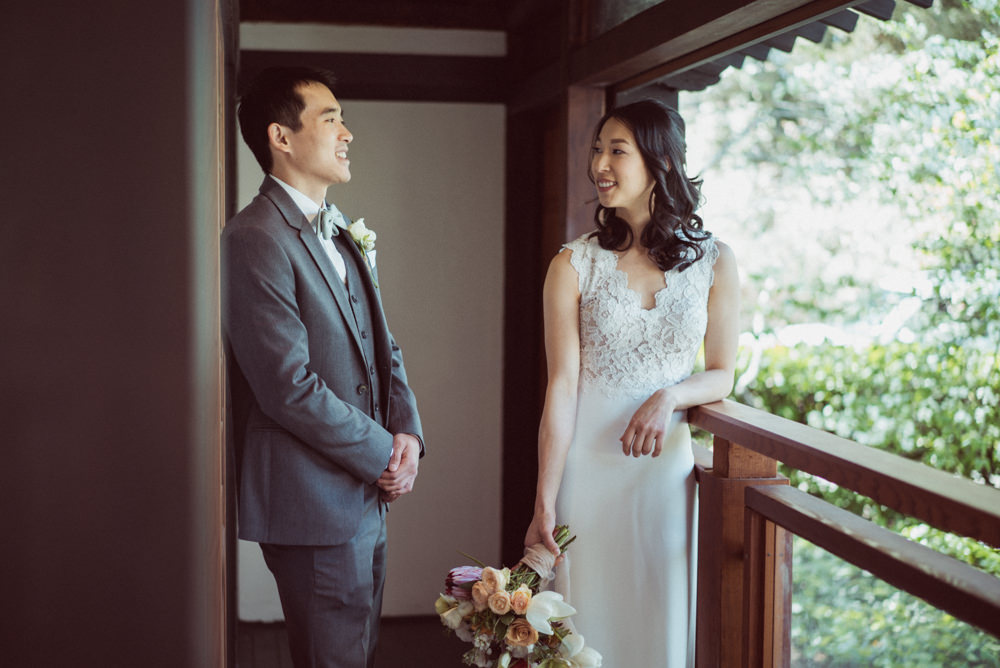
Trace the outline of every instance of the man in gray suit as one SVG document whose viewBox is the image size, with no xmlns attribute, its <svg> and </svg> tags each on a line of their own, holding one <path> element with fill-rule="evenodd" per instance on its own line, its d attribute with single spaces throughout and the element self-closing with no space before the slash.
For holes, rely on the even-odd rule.
<svg viewBox="0 0 1000 668">
<path fill-rule="evenodd" d="M 400 351 L 386 325 L 373 263 L 352 239 L 340 214 L 324 200 L 328 186 L 350 180 L 348 152 L 351 139 L 328 72 L 306 68 L 275 68 L 259 74 L 239 102 L 240 131 L 267 175 L 257 197 L 228 223 L 222 235 L 224 323 L 230 361 L 239 487 L 239 538 L 260 542 L 265 559 L 277 582 L 295 667 L 357 668 L 374 665 L 385 570 L 385 514 L 389 503 L 412 489 L 424 447 L 415 398 L 407 382 Z"/>
</svg>

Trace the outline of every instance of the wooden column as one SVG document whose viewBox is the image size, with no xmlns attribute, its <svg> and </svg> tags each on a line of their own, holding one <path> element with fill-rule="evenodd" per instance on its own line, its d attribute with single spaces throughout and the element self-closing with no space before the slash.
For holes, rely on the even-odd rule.
<svg viewBox="0 0 1000 668">
<path fill-rule="evenodd" d="M 502 542 L 504 563 L 513 563 L 522 555 L 524 533 L 532 515 L 536 469 L 537 430 L 547 382 L 542 323 L 542 289 L 548 266 L 563 244 L 592 229 L 595 191 L 587 176 L 592 129 L 604 111 L 605 89 L 598 86 L 569 86 L 566 54 L 579 41 L 580 13 L 575 10 L 580 0 L 565 4 L 519 2 L 512 9 L 515 26 L 510 31 L 509 65 L 513 84 L 508 102 L 506 155 L 507 167 L 504 361 L 503 516 Z M 544 73 L 537 81 L 529 73 Z"/>
<path fill-rule="evenodd" d="M 594 212 L 596 205 L 596 190 L 587 177 L 594 126 L 604 113 L 605 89 L 571 85 L 567 90 L 565 97 L 565 143 L 562 150 L 564 156 L 563 173 L 565 198 L 563 216 L 563 241 L 568 241 L 594 229 Z"/>
<path fill-rule="evenodd" d="M 4 428 L 0 489 L 4 534 L 0 612 L 0 664 L 8 667 L 131 666 L 146 668 L 217 668 L 224 665 L 224 589 L 218 249 L 224 167 L 221 158 L 221 0 L 139 3 L 129 0 L 107 0 L 97 3 L 60 3 L 56 12 L 27 3 L 5 3 L 0 39 L 7 49 L 0 86 L 32 111 L 17 115 L 18 129 L 4 141 L 4 237 L 0 247 L 0 297 L 5 325 L 0 355 Z"/>
<path fill-rule="evenodd" d="M 754 511 L 745 509 L 744 615 L 743 665 L 748 667 L 779 666 L 790 666 L 790 639 L 792 572 L 792 534 Z"/>
<path fill-rule="evenodd" d="M 744 494 L 747 487 L 759 485 L 787 484 L 787 479 L 777 476 L 777 461 L 716 436 L 713 451 L 713 468 L 702 476 L 699 489 L 699 524 L 697 614 L 697 666 L 702 667 L 742 667 L 745 642 L 744 634 L 746 529 Z M 790 550 L 782 550 L 782 563 L 790 558 Z M 770 559 L 764 564 L 774 572 L 775 560 Z"/>
</svg>

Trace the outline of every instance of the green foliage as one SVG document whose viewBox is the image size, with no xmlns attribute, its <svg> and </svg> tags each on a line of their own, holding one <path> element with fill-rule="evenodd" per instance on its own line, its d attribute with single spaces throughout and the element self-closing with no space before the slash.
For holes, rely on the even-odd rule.
<svg viewBox="0 0 1000 668">
<path fill-rule="evenodd" d="M 910 668 L 967 666 L 1000 667 L 1000 640 L 951 616 L 863 571 L 798 537 L 793 546 L 795 558 L 793 569 L 794 593 L 792 632 L 792 664 L 803 668 L 866 667 L 887 667 L 906 666 Z"/>
<path fill-rule="evenodd" d="M 860 350 L 829 344 L 815 346 L 773 347 L 763 353 L 756 382 L 736 399 L 785 418 L 1000 488 L 1000 374 L 992 374 L 984 385 L 984 370 L 996 366 L 997 359 L 976 349 L 951 348 L 945 357 L 919 344 L 890 343 Z M 1000 554 L 970 539 L 948 536 L 875 503 L 870 499 L 823 480 L 786 467 L 782 471 L 796 487 L 882 525 L 900 532 L 1000 577 Z"/>
<path fill-rule="evenodd" d="M 708 187 L 714 175 L 735 174 L 754 184 L 753 197 L 737 214 L 748 240 L 759 241 L 757 257 L 741 257 L 755 341 L 745 346 L 747 372 L 735 398 L 773 413 L 985 484 L 1000 486 L 1000 0 L 939 0 L 930 11 L 899 3 L 892 22 L 862 19 L 851 35 L 829 29 L 821 45 L 798 41 L 791 55 L 772 52 L 767 63 L 748 61 L 694 101 L 688 131 L 712 133 L 716 152 L 702 172 Z M 1000 642 L 798 539 L 795 546 L 795 666 L 1000 666 Z M 940 532 L 822 479 L 786 469 L 793 485 L 999 577 L 1000 553 L 976 541 Z M 828 335 L 835 329 L 844 341 L 771 345 L 802 324 Z M 781 219 L 789 211 L 806 211 L 805 223 L 792 231 Z M 721 225 L 706 217 L 710 230 Z M 885 264 L 883 275 L 870 269 Z"/>
<path fill-rule="evenodd" d="M 990 372 L 998 365 L 995 352 L 952 346 L 943 349 L 918 343 L 891 343 L 859 350 L 827 343 L 814 346 L 801 344 L 791 348 L 776 346 L 764 351 L 755 383 L 737 399 L 784 417 L 963 476 L 1000 487 L 1000 374 Z M 869 517 L 876 513 L 869 506 L 839 500 L 837 504 Z"/>
<path fill-rule="evenodd" d="M 921 330 L 939 340 L 956 343 L 971 338 L 1000 339 L 1000 113 L 1000 0 L 969 0 L 936 3 L 934 11 L 902 6 L 892 22 L 862 20 L 853 34 L 830 30 L 821 45 L 798 42 L 792 55 L 772 53 L 767 63 L 748 62 L 741 70 L 731 71 L 703 98 L 706 104 L 728 103 L 731 110 L 717 135 L 718 153 L 713 162 L 771 174 L 776 185 L 799 184 L 814 202 L 834 206 L 870 196 L 890 209 L 873 213 L 864 243 L 886 244 L 911 243 L 922 256 L 927 280 L 913 291 L 926 300 Z M 757 305 L 774 328 L 801 318 L 841 318 L 844 308 L 859 318 L 859 308 L 877 308 L 884 296 L 880 286 L 860 284 L 851 272 L 837 276 L 819 271 L 773 287 L 769 305 Z M 887 216 L 908 221 L 912 239 L 899 239 Z M 763 210 L 755 224 L 765 233 L 774 214 Z M 809 309 L 809 292 L 817 296 L 818 305 Z M 831 255 L 852 250 L 833 245 Z M 837 290 L 847 284 L 854 290 Z"/>
</svg>

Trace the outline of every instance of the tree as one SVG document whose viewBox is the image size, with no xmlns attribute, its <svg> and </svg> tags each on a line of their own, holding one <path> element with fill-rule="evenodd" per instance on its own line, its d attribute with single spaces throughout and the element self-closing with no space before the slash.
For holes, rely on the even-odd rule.
<svg viewBox="0 0 1000 668">
<path fill-rule="evenodd" d="M 733 242 L 745 274 L 744 300 L 750 311 L 743 354 L 747 371 L 738 386 L 738 399 L 776 414 L 1000 488 L 1000 113 L 1000 0 L 944 0 L 928 11 L 901 4 L 891 22 L 862 19 L 851 35 L 830 30 L 819 45 L 798 42 L 792 54 L 772 53 L 768 61 L 725 72 L 719 85 L 681 101 L 690 139 L 706 184 L 705 225 Z M 999 665 L 998 642 L 855 570 L 849 574 L 832 556 L 798 540 L 796 604 L 805 603 L 792 622 L 797 665 Z M 820 479 L 785 470 L 796 486 L 999 576 L 1000 554 L 978 542 L 943 534 Z M 935 642 L 907 642 L 906 629 L 936 629 Z M 903 637 L 886 644 L 892 629 L 903 630 Z M 863 592 L 857 600 L 843 598 L 848 590 Z M 834 585 L 826 574 L 845 572 Z"/>
<path fill-rule="evenodd" d="M 1000 420 L 997 397 L 1000 386 L 1000 113 L 1000 0 L 948 0 L 931 11 L 902 6 L 893 21 L 862 20 L 853 34 L 829 31 L 821 44 L 797 44 L 792 55 L 773 54 L 770 61 L 727 71 L 722 82 L 700 97 L 689 114 L 689 134 L 708 133 L 706 120 L 719 130 L 714 139 L 715 154 L 703 171 L 707 189 L 717 171 L 757 179 L 754 191 L 768 193 L 764 212 L 742 205 L 739 221 L 771 256 L 783 246 L 803 255 L 796 263 L 783 258 L 780 267 L 796 266 L 794 273 L 750 261 L 749 284 L 759 348 L 776 340 L 765 336 L 805 323 L 838 325 L 856 353 L 835 350 L 837 345 L 808 353 L 840 359 L 835 370 L 841 384 L 861 383 L 878 393 L 826 394 L 820 377 L 804 377 L 791 391 L 822 397 L 822 411 L 839 413 L 835 423 L 820 419 L 800 401 L 795 417 L 857 440 L 918 458 L 929 464 L 1000 486 Z M 835 212 L 826 229 L 808 228 L 792 233 L 776 223 L 777 211 L 795 209 L 807 193 L 813 209 Z M 879 421 L 847 418 L 851 396 L 866 395 L 865 412 L 896 416 L 891 430 Z M 771 409 L 787 410 L 789 405 L 767 405 L 768 388 L 781 373 L 757 374 L 760 387 L 748 399 Z M 859 202 L 874 209 L 874 217 L 842 215 L 843 207 Z M 894 285 L 881 274 L 864 273 L 889 267 L 897 271 Z M 897 404 L 904 401 L 914 410 L 901 413 Z M 851 259 L 864 256 L 866 268 Z M 967 420 L 973 433 L 961 430 Z"/>
</svg>

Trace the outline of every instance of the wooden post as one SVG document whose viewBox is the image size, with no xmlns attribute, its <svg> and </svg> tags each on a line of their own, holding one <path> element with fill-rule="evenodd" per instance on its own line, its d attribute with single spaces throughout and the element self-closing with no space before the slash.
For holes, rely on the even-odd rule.
<svg viewBox="0 0 1000 668">
<path fill-rule="evenodd" d="M 790 637 L 792 574 L 792 534 L 754 511 L 746 508 L 745 519 L 744 620 L 744 641 L 743 666 L 748 667 L 786 667 L 790 665 Z"/>
<path fill-rule="evenodd" d="M 777 476 L 777 461 L 716 436 L 713 451 L 713 470 L 704 472 L 699 489 L 699 522 L 697 616 L 697 666 L 702 667 L 742 667 L 745 642 L 744 635 L 744 569 L 746 532 L 744 493 L 747 486 L 787 484 L 787 479 Z M 783 558 L 791 558 L 789 549 Z M 776 626 L 785 627 L 783 619 Z"/>
</svg>

